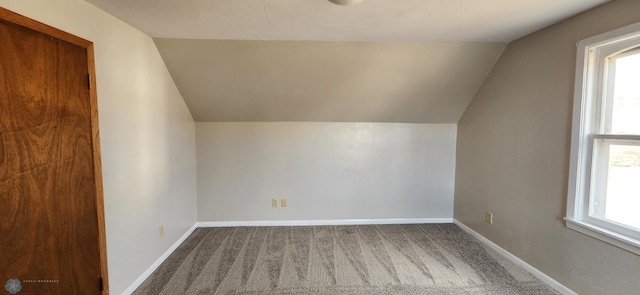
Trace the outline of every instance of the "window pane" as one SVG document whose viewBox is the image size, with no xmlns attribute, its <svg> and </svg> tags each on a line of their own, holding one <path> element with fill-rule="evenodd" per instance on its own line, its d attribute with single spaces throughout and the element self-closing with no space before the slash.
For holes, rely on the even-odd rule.
<svg viewBox="0 0 640 295">
<path fill-rule="evenodd" d="M 640 229 L 640 145 L 625 145 L 611 144 L 609 147 L 609 161 L 606 185 L 606 196 L 604 216 L 593 216 L 603 218 Z"/>
<path fill-rule="evenodd" d="M 623 56 L 615 59 L 615 80 L 613 98 L 613 105 L 611 123 L 611 132 L 614 134 L 640 134 L 640 53 L 636 50 L 635 54 Z"/>
</svg>

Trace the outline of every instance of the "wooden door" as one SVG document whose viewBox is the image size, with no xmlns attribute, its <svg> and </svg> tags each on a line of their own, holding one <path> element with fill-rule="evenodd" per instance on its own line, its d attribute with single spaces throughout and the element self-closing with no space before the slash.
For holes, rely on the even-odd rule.
<svg viewBox="0 0 640 295">
<path fill-rule="evenodd" d="M 106 278 L 106 261 L 101 179 L 95 93 L 95 86 L 91 89 L 90 74 L 93 70 L 92 46 L 89 42 L 0 8 L 0 282 L 6 294 L 108 294 L 101 286 Z"/>
</svg>

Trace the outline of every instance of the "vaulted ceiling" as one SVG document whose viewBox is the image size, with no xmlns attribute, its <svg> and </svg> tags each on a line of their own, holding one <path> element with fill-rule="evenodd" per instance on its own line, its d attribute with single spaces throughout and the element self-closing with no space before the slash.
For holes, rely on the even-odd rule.
<svg viewBox="0 0 640 295">
<path fill-rule="evenodd" d="M 462 113 L 505 48 L 506 43 L 607 1 L 603 0 L 366 0 L 350 6 L 340 6 L 321 0 L 86 0 L 152 36 L 168 68 L 196 121 L 322 121 L 369 122 L 456 123 Z"/>
</svg>

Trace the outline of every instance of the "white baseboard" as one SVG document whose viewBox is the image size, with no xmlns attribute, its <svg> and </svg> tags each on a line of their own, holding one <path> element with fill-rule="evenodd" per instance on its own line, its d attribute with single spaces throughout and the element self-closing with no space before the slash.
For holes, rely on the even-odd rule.
<svg viewBox="0 0 640 295">
<path fill-rule="evenodd" d="M 416 218 L 414 219 L 351 219 L 329 220 L 291 220 L 269 221 L 230 221 L 208 222 L 198 222 L 197 227 L 227 227 L 250 226 L 311 226 L 334 225 L 355 225 L 378 224 L 412 224 L 435 223 L 452 223 L 454 218 Z"/>
<path fill-rule="evenodd" d="M 472 229 L 465 225 L 459 221 L 454 219 L 453 223 L 454 223 L 466 232 L 473 236 L 488 246 L 516 264 L 529 272 L 534 276 L 550 286 L 554 289 L 562 294 L 567 295 L 578 295 L 578 294 L 560 283 L 537 269 L 514 255 L 489 240 Z"/>
<path fill-rule="evenodd" d="M 175 251 L 177 247 L 183 243 L 193 232 L 199 225 L 196 223 L 190 228 L 161 256 L 134 282 L 124 291 L 123 291 L 122 295 L 129 295 L 133 293 L 155 270 Z"/>
</svg>

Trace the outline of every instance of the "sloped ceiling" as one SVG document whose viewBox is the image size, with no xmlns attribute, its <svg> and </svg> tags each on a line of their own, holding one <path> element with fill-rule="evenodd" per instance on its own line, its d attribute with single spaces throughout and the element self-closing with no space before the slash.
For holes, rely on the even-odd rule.
<svg viewBox="0 0 640 295">
<path fill-rule="evenodd" d="M 322 121 L 369 122 L 455 123 L 499 57 L 508 42 L 558 21 L 608 1 L 604 0 L 489 0 L 479 1 L 457 0 L 366 0 L 351 6 L 339 6 L 322 0 L 86 0 L 153 37 L 164 60 L 196 121 Z"/>
<path fill-rule="evenodd" d="M 280 41 L 235 41 L 156 39 L 156 44 L 182 93 L 188 99 L 191 112 L 196 121 L 341 121 L 370 122 L 456 122 L 504 48 L 504 43 L 391 43 Z"/>
</svg>

